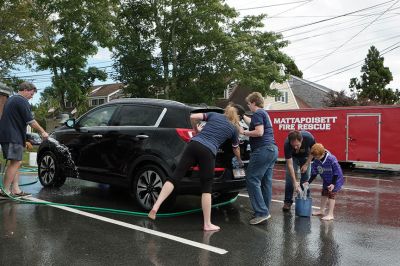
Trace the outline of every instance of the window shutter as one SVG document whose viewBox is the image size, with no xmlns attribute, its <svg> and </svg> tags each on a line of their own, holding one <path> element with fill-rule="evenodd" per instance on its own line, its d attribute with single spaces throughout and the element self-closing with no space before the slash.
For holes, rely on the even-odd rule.
<svg viewBox="0 0 400 266">
<path fill-rule="evenodd" d="M 288 103 L 288 92 L 285 92 L 285 103 Z"/>
</svg>

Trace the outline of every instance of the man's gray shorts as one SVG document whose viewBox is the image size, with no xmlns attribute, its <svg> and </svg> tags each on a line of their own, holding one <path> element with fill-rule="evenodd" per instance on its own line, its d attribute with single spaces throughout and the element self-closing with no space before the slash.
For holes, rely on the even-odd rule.
<svg viewBox="0 0 400 266">
<path fill-rule="evenodd" d="M 1 143 L 2 150 L 3 154 L 3 157 L 7 160 L 9 160 L 22 161 L 24 148 L 23 146 L 19 144 L 9 143 Z"/>
</svg>

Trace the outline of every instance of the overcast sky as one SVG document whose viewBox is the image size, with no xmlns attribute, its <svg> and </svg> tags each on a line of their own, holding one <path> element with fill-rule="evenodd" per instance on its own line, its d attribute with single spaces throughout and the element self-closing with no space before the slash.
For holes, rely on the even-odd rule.
<svg viewBox="0 0 400 266">
<path fill-rule="evenodd" d="M 384 65 L 390 68 L 394 78 L 389 87 L 400 89 L 400 0 L 315 0 L 311 1 L 291 0 L 227 0 L 228 4 L 239 10 L 240 16 L 253 15 L 264 13 L 268 15 L 265 21 L 265 31 L 281 32 L 286 40 L 290 41 L 289 46 L 283 50 L 293 58 L 299 68 L 303 73 L 303 78 L 317 83 L 338 91 L 344 88 L 347 92 L 350 78 L 360 76 L 360 70 L 369 48 L 373 45 L 382 53 L 385 59 Z M 100 67 L 110 66 L 112 62 L 108 50 L 100 49 L 98 54 L 89 60 L 89 65 Z M 49 77 L 39 77 L 34 81 L 40 91 L 49 85 Z M 26 70 L 13 72 L 18 75 L 26 75 Z M 33 103 L 38 103 L 39 93 L 33 98 Z M 106 83 L 115 82 L 109 79 Z M 110 67 L 105 70 L 111 71 Z"/>
<path fill-rule="evenodd" d="M 265 21 L 266 31 L 282 32 L 285 39 L 290 41 L 289 46 L 283 50 L 294 59 L 299 69 L 303 71 L 303 78 L 336 90 L 348 89 L 350 78 L 360 76 L 361 67 L 370 47 L 374 45 L 385 56 L 384 65 L 390 68 L 393 75 L 393 81 L 388 87 L 400 89 L 400 1 L 370 0 L 316 0 L 312 1 L 282 0 L 267 1 L 263 0 L 227 0 L 228 4 L 240 10 L 241 16 L 265 13 L 269 16 Z M 309 26 L 305 25 L 327 19 L 331 20 Z M 356 13 L 337 18 L 333 18 L 351 12 Z M 360 12 L 354 12 L 362 9 L 366 9 Z"/>
</svg>

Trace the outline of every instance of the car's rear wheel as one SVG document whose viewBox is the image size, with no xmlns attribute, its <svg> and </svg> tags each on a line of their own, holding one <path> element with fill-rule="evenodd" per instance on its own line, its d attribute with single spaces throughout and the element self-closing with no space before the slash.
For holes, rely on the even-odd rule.
<svg viewBox="0 0 400 266">
<path fill-rule="evenodd" d="M 163 170 L 159 167 L 155 165 L 147 165 L 134 172 L 136 173 L 132 182 L 132 195 L 140 207 L 145 210 L 151 210 L 159 195 L 161 191 L 163 185 L 166 180 L 166 176 Z M 163 205 L 166 206 L 170 206 L 175 198 L 174 194 L 172 193 Z"/>
<path fill-rule="evenodd" d="M 61 170 L 56 156 L 52 151 L 47 151 L 40 155 L 38 162 L 39 182 L 45 187 L 61 187 L 65 183 L 66 177 Z"/>
</svg>

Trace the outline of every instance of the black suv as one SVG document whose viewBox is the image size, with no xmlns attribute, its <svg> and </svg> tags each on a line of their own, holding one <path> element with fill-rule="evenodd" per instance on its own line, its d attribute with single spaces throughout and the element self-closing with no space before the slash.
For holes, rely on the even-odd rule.
<svg viewBox="0 0 400 266">
<path fill-rule="evenodd" d="M 42 141 L 42 140 L 39 134 L 37 133 L 26 133 L 26 140 L 29 142 L 33 145 L 40 145 Z"/>
<path fill-rule="evenodd" d="M 188 105 L 176 101 L 153 99 L 119 99 L 94 108 L 76 120 L 72 119 L 67 120 L 64 126 L 56 129 L 50 136 L 49 140 L 43 141 L 38 151 L 39 180 L 44 187 L 59 187 L 63 185 L 67 177 L 78 177 L 82 179 L 119 186 L 129 187 L 133 197 L 142 209 L 148 210 L 152 207 L 167 177 L 173 173 L 187 143 L 193 135 L 190 122 L 190 114 L 194 112 L 223 112 L 223 109 Z M 233 155 L 230 140 L 222 145 L 217 154 L 213 195 L 221 200 L 233 198 L 245 187 L 245 178 L 234 178 L 232 168 L 232 161 Z M 176 192 L 178 194 L 200 194 L 200 183 L 198 175 L 198 167 L 194 165 L 187 173 Z M 247 140 L 241 140 L 241 153 L 243 161 L 248 159 Z M 68 150 L 60 148 L 57 142 L 66 146 Z M 69 163 L 68 153 L 72 157 L 73 164 Z"/>
</svg>

